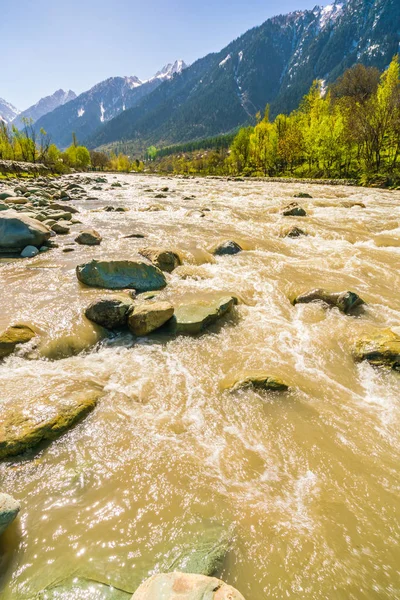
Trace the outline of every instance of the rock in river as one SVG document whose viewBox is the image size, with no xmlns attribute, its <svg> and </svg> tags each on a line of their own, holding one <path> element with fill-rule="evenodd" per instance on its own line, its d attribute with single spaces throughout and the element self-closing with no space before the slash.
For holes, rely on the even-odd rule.
<svg viewBox="0 0 400 600">
<path fill-rule="evenodd" d="M 38 251 L 37 247 L 29 245 L 30 246 L 26 246 L 22 251 L 20 256 L 23 258 L 31 258 L 35 256 L 39 253 L 39 249 Z"/>
<path fill-rule="evenodd" d="M 91 303 L 85 311 L 85 315 L 88 319 L 97 324 L 108 329 L 116 329 L 127 325 L 128 317 L 133 305 L 132 301 L 129 297 L 125 297 L 121 296 L 100 298 Z"/>
<path fill-rule="evenodd" d="M 76 271 L 77 277 L 79 281 L 89 286 L 110 289 L 134 289 L 140 292 L 150 291 L 160 289 L 166 286 L 166 280 L 161 270 L 149 263 L 141 260 L 102 261 L 92 260 L 91 262 L 82 264 L 77 266 Z"/>
<path fill-rule="evenodd" d="M 287 206 L 283 209 L 282 214 L 284 216 L 307 216 L 307 214 L 305 210 L 295 202 L 293 202 Z"/>
<path fill-rule="evenodd" d="M 220 244 L 215 248 L 214 248 L 212 252 L 213 254 L 218 256 L 225 255 L 233 255 L 238 253 L 242 251 L 243 250 L 241 246 L 236 242 L 232 240 L 228 240 Z"/>
<path fill-rule="evenodd" d="M 298 296 L 294 299 L 293 304 L 308 303 L 320 301 L 330 306 L 337 307 L 338 309 L 346 314 L 351 313 L 352 311 L 365 303 L 356 293 L 349 291 L 334 293 L 328 292 L 323 289 L 315 289 Z"/>
<path fill-rule="evenodd" d="M 149 247 L 147 248 L 143 248 L 139 250 L 139 254 L 140 254 L 149 260 L 157 267 L 163 271 L 167 272 L 171 272 L 176 268 L 181 265 L 181 259 L 177 253 L 171 250 L 161 248 L 153 247 Z"/>
<path fill-rule="evenodd" d="M 136 591 L 132 596 L 132 600 L 244 600 L 244 597 L 235 589 L 217 578 L 194 574 L 188 574 L 177 572 L 154 575 L 146 580 Z"/>
<path fill-rule="evenodd" d="M 0 536 L 14 520 L 18 514 L 20 510 L 20 503 L 7 493 L 0 493 Z"/>
<path fill-rule="evenodd" d="M 361 361 L 366 360 L 373 365 L 378 366 L 390 367 L 395 370 L 400 370 L 400 336 L 390 329 L 379 330 L 375 333 L 371 335 L 366 335 L 359 339 L 356 345 L 355 352 L 355 359 Z"/>
<path fill-rule="evenodd" d="M 267 373 L 259 371 L 253 372 L 245 372 L 237 375 L 229 380 L 228 379 L 223 382 L 223 387 L 232 391 L 248 388 L 253 388 L 258 390 L 282 392 L 289 390 L 289 386 L 280 379 Z"/>
<path fill-rule="evenodd" d="M 71 384 L 71 389 L 66 388 L 63 392 L 55 392 L 48 396 L 31 397 L 30 401 L 16 401 L 6 400 L 1 403 L 0 436 L 0 459 L 17 455 L 45 440 L 52 440 L 69 428 L 94 408 L 101 394 L 99 389 L 86 389 L 76 391 Z"/>
<path fill-rule="evenodd" d="M 174 307 L 168 302 L 150 302 L 135 306 L 134 307 L 128 318 L 128 325 L 130 329 L 135 335 L 140 336 L 146 335 L 154 331 L 164 325 L 174 315 Z"/>
<path fill-rule="evenodd" d="M 182 305 L 176 308 L 173 318 L 171 320 L 171 329 L 174 333 L 179 334 L 195 335 L 200 333 L 223 316 L 230 311 L 237 301 L 233 296 L 225 296 L 216 300 L 206 301 Z"/>
<path fill-rule="evenodd" d="M 93 229 L 87 229 L 89 230 L 84 230 L 79 233 L 75 240 L 78 244 L 85 245 L 98 245 L 101 243 L 102 239 L 101 235 L 97 231 Z"/>
<path fill-rule="evenodd" d="M 30 246 L 40 247 L 50 238 L 51 234 L 50 230 L 40 222 L 35 219 L 21 215 L 11 209 L 10 211 L 1 212 L 0 217 L 0 248 L 9 250 L 13 250 L 21 252 L 26 246 Z"/>
<path fill-rule="evenodd" d="M 0 358 L 7 356 L 13 352 L 18 344 L 23 344 L 29 342 L 36 334 L 31 328 L 25 325 L 21 324 L 17 324 L 9 327 L 4 331 L 0 335 Z"/>
</svg>

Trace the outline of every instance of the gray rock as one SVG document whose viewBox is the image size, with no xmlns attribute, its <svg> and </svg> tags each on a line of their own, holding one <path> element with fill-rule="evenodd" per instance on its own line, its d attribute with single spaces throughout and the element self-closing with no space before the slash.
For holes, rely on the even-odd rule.
<svg viewBox="0 0 400 600">
<path fill-rule="evenodd" d="M 78 280 L 89 286 L 109 289 L 134 289 L 140 292 L 150 291 L 160 289 L 166 286 L 166 280 L 164 275 L 158 268 L 153 265 L 141 260 L 99 261 L 94 260 L 90 262 L 82 264 L 77 266 L 76 271 Z"/>
<path fill-rule="evenodd" d="M 323 289 L 315 289 L 298 296 L 294 299 L 293 304 L 317 302 L 318 301 L 325 303 L 329 306 L 336 307 L 345 314 L 351 313 L 355 309 L 366 303 L 355 293 L 350 291 L 335 293 L 329 292 Z"/>
<path fill-rule="evenodd" d="M 150 247 L 146 248 L 141 248 L 138 253 L 140 254 L 149 260 L 157 267 L 163 271 L 170 273 L 176 268 L 181 265 L 181 260 L 178 254 L 171 250 L 155 247 Z"/>
<path fill-rule="evenodd" d="M 0 248 L 9 249 L 22 251 L 25 247 L 30 245 L 39 247 L 50 238 L 51 234 L 50 230 L 36 219 L 19 215 L 14 211 L 11 210 L 0 214 Z"/>
<path fill-rule="evenodd" d="M 0 536 L 14 520 L 17 516 L 20 510 L 20 503 L 8 494 L 4 493 L 0 493 Z"/>
<path fill-rule="evenodd" d="M 22 250 L 21 255 L 22 258 L 30 258 L 36 256 L 39 252 L 38 248 L 34 246 L 28 245 L 30 246 L 27 246 Z"/>
<path fill-rule="evenodd" d="M 131 332 L 138 336 L 146 335 L 162 327 L 174 314 L 174 307 L 168 302 L 148 302 L 141 305 L 135 305 L 128 319 L 128 325 Z"/>
<path fill-rule="evenodd" d="M 85 245 L 98 245 L 101 243 L 102 239 L 101 235 L 97 231 L 93 229 L 88 229 L 80 232 L 75 240 L 78 244 Z"/>
<path fill-rule="evenodd" d="M 69 223 L 65 221 L 61 221 L 54 223 L 51 227 L 52 231 L 53 231 L 58 234 L 68 234 L 70 231 Z"/>
<path fill-rule="evenodd" d="M 213 254 L 218 256 L 225 255 L 233 255 L 238 253 L 242 251 L 243 250 L 241 246 L 236 242 L 231 240 L 224 242 L 220 244 L 213 250 Z"/>
<path fill-rule="evenodd" d="M 294 202 L 285 207 L 282 212 L 283 216 L 307 216 L 307 215 L 306 211 L 295 202 Z"/>
<path fill-rule="evenodd" d="M 128 321 L 128 317 L 133 305 L 132 300 L 128 297 L 121 296 L 123 295 L 115 297 L 107 297 L 98 299 L 91 303 L 85 311 L 85 316 L 94 323 L 111 330 L 126 326 Z"/>
</svg>

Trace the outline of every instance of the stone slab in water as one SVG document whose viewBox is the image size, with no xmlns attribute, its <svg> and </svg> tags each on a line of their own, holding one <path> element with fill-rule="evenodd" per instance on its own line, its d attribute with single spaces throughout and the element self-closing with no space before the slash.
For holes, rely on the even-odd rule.
<svg viewBox="0 0 400 600">
<path fill-rule="evenodd" d="M 108 329 L 113 329 L 122 327 L 127 325 L 128 317 L 133 305 L 132 299 L 122 295 L 100 298 L 94 301 L 93 301 L 85 311 L 85 315 L 88 319 L 97 324 Z"/>
<path fill-rule="evenodd" d="M 365 303 L 357 294 L 351 291 L 337 292 L 333 293 L 322 289 L 316 289 L 303 293 L 295 298 L 293 304 L 306 303 L 310 303 L 318 301 L 325 303 L 329 306 L 333 306 L 337 308 L 343 313 L 348 314 Z"/>
<path fill-rule="evenodd" d="M 151 577 L 140 586 L 132 596 L 132 600 L 245 600 L 241 593 L 217 578 L 195 574 L 175 573 L 158 574 Z"/>
<path fill-rule="evenodd" d="M 144 304 L 135 306 L 128 319 L 128 325 L 132 333 L 138 336 L 146 335 L 162 327 L 166 322 L 170 320 L 174 313 L 174 307 L 168 302 L 148 302 Z"/>
<path fill-rule="evenodd" d="M 0 335 L 0 358 L 7 356 L 13 352 L 18 344 L 24 344 L 30 341 L 36 334 L 31 328 L 25 325 L 21 324 L 17 324 L 9 327 L 4 331 Z"/>
<path fill-rule="evenodd" d="M 56 392 L 49 396 L 31 397 L 29 401 L 3 401 L 0 406 L 0 459 L 17 455 L 45 440 L 51 440 L 57 437 L 90 412 L 95 406 L 103 390 L 93 388 L 78 391 L 66 388 L 63 392 Z"/>
<path fill-rule="evenodd" d="M 175 308 L 175 312 L 171 322 L 171 329 L 177 334 L 182 334 L 195 335 L 200 333 L 214 323 L 231 310 L 237 301 L 233 296 L 224 296 L 217 300 L 194 303 L 179 306 Z"/>
<path fill-rule="evenodd" d="M 244 372 L 236 375 L 229 380 L 228 379 L 223 383 L 222 387 L 234 391 L 241 389 L 250 388 L 267 391 L 272 391 L 281 392 L 286 391 L 290 388 L 284 381 L 279 378 L 263 372 Z"/>
<path fill-rule="evenodd" d="M 110 289 L 134 289 L 140 292 L 156 290 L 165 287 L 167 283 L 164 275 L 160 269 L 144 261 L 137 260 L 135 261 L 124 260 L 118 261 L 102 261 L 92 260 L 94 261 L 76 266 L 76 273 L 78 280 L 87 285 L 94 287 Z"/>
<path fill-rule="evenodd" d="M 0 536 L 14 520 L 17 516 L 20 510 L 20 503 L 7 493 L 0 493 Z"/>
</svg>

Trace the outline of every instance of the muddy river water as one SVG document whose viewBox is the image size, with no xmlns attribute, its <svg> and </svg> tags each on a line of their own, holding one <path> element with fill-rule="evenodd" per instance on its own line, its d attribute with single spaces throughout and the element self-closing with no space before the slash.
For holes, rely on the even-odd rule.
<svg viewBox="0 0 400 600">
<path fill-rule="evenodd" d="M 60 247 L 32 259 L 3 261 L 0 267 L 0 330 L 16 321 L 34 325 L 42 334 L 43 344 L 38 356 L 19 352 L 0 362 L 0 400 L 52 396 L 94 385 L 104 392 L 94 411 L 58 439 L 34 451 L 0 463 L 0 487 L 22 502 L 20 516 L 0 539 L 0 597 L 5 600 L 43 598 L 119 598 L 119 591 L 133 593 L 146 575 L 167 569 L 186 546 L 200 538 L 207 528 L 220 527 L 232 540 L 220 576 L 250 600 L 288 599 L 371 600 L 400 598 L 400 477 L 400 374 L 353 361 L 352 351 L 356 338 L 376 328 L 400 328 L 400 192 L 350 187 L 200 179 L 175 179 L 128 175 L 106 175 L 109 183 L 120 181 L 122 187 L 105 186 L 73 204 L 80 210 L 79 220 L 103 234 L 101 247 L 74 246 L 74 253 L 61 251 L 83 226 L 75 224 L 70 235 L 57 237 Z M 168 276 L 168 285 L 159 296 L 175 303 L 226 292 L 238 296 L 239 304 L 227 318 L 198 337 L 168 337 L 161 334 L 135 339 L 127 332 L 99 341 L 98 329 L 83 316 L 83 308 L 102 293 L 77 282 L 75 266 L 92 258 L 130 258 L 145 245 L 179 249 L 185 263 Z M 356 292 L 368 303 L 361 315 L 349 316 L 319 304 L 291 305 L 291 298 L 315 287 Z M 223 392 L 220 382 L 240 371 L 258 369 L 272 373 L 291 385 L 286 394 L 271 394 L 248 390 Z M 93 585 L 92 592 L 45 595 L 55 583 L 82 579 L 112 585 L 109 597 Z M 314 197 L 298 201 L 307 210 L 307 217 L 282 217 L 280 212 L 300 190 Z M 245 251 L 233 256 L 214 257 L 207 251 L 214 243 L 234 239 Z M 281 236 L 283 228 L 299 225 L 309 235 L 292 239 Z M 128 212 L 105 212 L 97 209 L 110 204 L 129 208 Z M 145 239 L 125 237 L 141 233 Z M 165 186 L 164 198 L 155 198 Z"/>
</svg>

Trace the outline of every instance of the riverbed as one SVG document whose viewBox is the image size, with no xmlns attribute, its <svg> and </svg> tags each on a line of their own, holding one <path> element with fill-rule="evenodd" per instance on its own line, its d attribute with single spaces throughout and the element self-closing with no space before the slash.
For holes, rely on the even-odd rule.
<svg viewBox="0 0 400 600">
<path fill-rule="evenodd" d="M 30 324 L 41 332 L 42 346 L 28 355 L 23 349 L 0 363 L 0 400 L 61 395 L 93 386 L 103 391 L 96 410 L 58 439 L 24 455 L 0 463 L 0 488 L 21 501 L 21 514 L 0 540 L 1 597 L 7 600 L 41 598 L 105 598 L 94 582 L 105 583 L 122 592 L 132 593 L 146 576 L 166 569 L 208 529 L 218 528 L 231 538 L 220 576 L 250 600 L 284 599 L 375 600 L 400 598 L 400 481 L 398 471 L 400 455 L 400 374 L 353 361 L 355 340 L 377 328 L 400 328 L 400 192 L 341 186 L 310 185 L 108 174 L 99 191 L 86 184 L 89 195 L 73 201 L 83 225 L 75 224 L 68 235 L 56 237 L 59 247 L 31 259 L 3 260 L 0 265 L 0 330 L 15 322 Z M 180 253 L 184 263 L 167 276 L 168 284 L 159 297 L 175 303 L 223 294 L 235 295 L 239 302 L 230 315 L 198 337 L 154 335 L 135 339 L 128 331 L 104 338 L 83 313 L 86 306 L 103 292 L 78 283 L 75 267 L 94 258 L 129 259 L 144 246 L 170 247 Z M 315 303 L 292 306 L 294 296 L 319 286 L 331 291 L 354 290 L 366 303 L 364 310 L 354 317 Z M 224 391 L 222 381 L 244 370 L 265 370 L 287 382 L 291 389 L 283 395 L 252 390 Z M 78 587 L 68 595 L 46 596 L 46 588 L 73 579 L 94 581 L 92 595 L 80 595 Z M 104 238 L 100 246 L 79 246 L 72 241 L 83 226 L 94 227 Z M 224 240 L 235 240 L 244 250 L 233 256 L 212 256 L 209 248 Z M 283 217 L 281 211 L 301 191 L 313 197 L 296 200 L 307 211 L 307 217 Z M 298 226 L 308 234 L 295 238 L 284 237 L 287 227 Z M 105 205 L 128 208 L 126 212 L 104 212 Z M 69 243 L 74 251 L 62 252 Z"/>
</svg>

